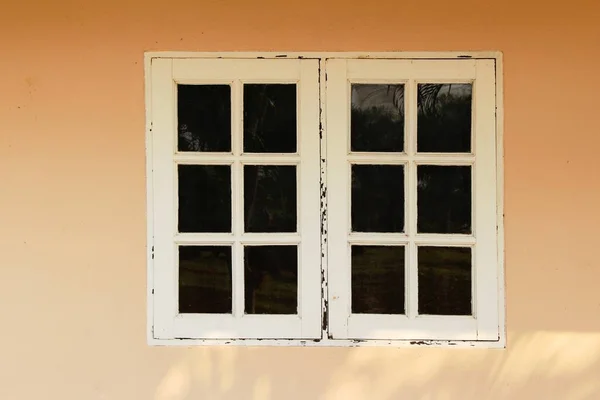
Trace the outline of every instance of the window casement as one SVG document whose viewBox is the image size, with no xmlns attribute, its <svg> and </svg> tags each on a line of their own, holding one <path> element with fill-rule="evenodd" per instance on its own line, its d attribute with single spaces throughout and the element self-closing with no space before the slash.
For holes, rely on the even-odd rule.
<svg viewBox="0 0 600 400">
<path fill-rule="evenodd" d="M 370 54 L 319 53 L 301 54 L 237 54 L 154 53 L 147 55 L 148 263 L 148 314 L 149 342 L 155 344 L 395 345 L 420 344 L 504 346 L 504 308 L 502 246 L 502 183 L 500 59 L 499 54 Z"/>
</svg>

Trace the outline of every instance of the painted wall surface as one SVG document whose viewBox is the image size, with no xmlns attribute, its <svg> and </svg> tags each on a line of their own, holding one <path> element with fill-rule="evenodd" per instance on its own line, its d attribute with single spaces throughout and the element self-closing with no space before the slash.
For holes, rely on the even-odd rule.
<svg viewBox="0 0 600 400">
<path fill-rule="evenodd" d="M 167 400 L 190 399 L 600 399 L 600 268 L 598 227 L 600 223 L 600 4 L 596 1 L 545 2 L 532 0 L 382 1 L 169 0 L 55 0 L 1 0 L 0 5 L 0 399 L 144 399 Z M 153 348 L 146 345 L 145 177 L 143 52 L 151 50 L 233 51 L 237 50 L 316 51 L 375 51 L 502 50 L 505 58 L 505 160 L 506 268 L 508 347 L 504 350 L 408 348 Z"/>
</svg>

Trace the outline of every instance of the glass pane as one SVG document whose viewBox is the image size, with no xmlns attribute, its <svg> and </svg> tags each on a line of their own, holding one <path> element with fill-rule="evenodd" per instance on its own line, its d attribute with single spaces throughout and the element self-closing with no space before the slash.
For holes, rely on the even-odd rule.
<svg viewBox="0 0 600 400">
<path fill-rule="evenodd" d="M 244 170 L 244 196 L 245 232 L 296 232 L 297 201 L 296 196 L 296 166 L 257 166 L 245 165 Z"/>
<path fill-rule="evenodd" d="M 352 262 L 351 266 L 352 276 L 352 299 L 351 303 L 352 313 L 389 314 L 405 314 L 405 286 L 404 282 L 405 256 L 405 248 L 401 246 L 352 246 Z"/>
<path fill-rule="evenodd" d="M 358 232 L 404 232 L 404 170 L 402 165 L 352 165 L 352 183 L 351 218 L 352 230 Z"/>
<path fill-rule="evenodd" d="M 296 153 L 296 133 L 297 129 L 296 114 L 296 84 L 244 84 L 244 152 L 283 153 Z"/>
<path fill-rule="evenodd" d="M 178 165 L 179 232 L 231 232 L 231 175 L 229 166 L 187 165 Z"/>
<path fill-rule="evenodd" d="M 351 105 L 351 151 L 403 152 L 404 140 L 404 85 L 376 84 L 352 84 Z"/>
<path fill-rule="evenodd" d="M 435 166 L 427 165 L 417 167 L 418 181 L 418 233 L 455 233 L 468 234 L 472 232 L 471 215 L 471 166 Z"/>
<path fill-rule="evenodd" d="M 227 246 L 179 246 L 179 313 L 232 313 L 232 265 L 231 248 Z"/>
<path fill-rule="evenodd" d="M 229 85 L 178 85 L 177 89 L 178 105 L 178 150 L 184 152 L 211 152 L 231 152 L 231 89 Z"/>
<path fill-rule="evenodd" d="M 418 247 L 418 314 L 445 315 L 472 315 L 471 256 L 471 248 L 444 247 Z"/>
<path fill-rule="evenodd" d="M 297 246 L 247 246 L 244 250 L 245 265 L 244 270 L 245 294 L 245 314 L 297 314 L 297 294 L 298 290 L 297 273 Z"/>
<path fill-rule="evenodd" d="M 471 146 L 472 85 L 473 84 L 418 84 L 418 105 L 417 148 L 418 152 L 471 152 Z"/>
</svg>

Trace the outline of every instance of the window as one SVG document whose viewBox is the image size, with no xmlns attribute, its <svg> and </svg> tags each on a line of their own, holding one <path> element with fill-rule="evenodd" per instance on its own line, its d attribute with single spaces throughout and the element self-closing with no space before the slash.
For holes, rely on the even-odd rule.
<svg viewBox="0 0 600 400">
<path fill-rule="evenodd" d="M 495 55 L 448 56 L 444 58 L 408 57 L 399 54 L 375 56 L 368 59 L 350 54 L 260 55 L 149 54 L 147 59 L 149 280 L 149 339 L 151 343 L 247 343 L 315 345 L 399 344 L 423 343 L 504 346 L 501 167 L 499 58 Z"/>
</svg>

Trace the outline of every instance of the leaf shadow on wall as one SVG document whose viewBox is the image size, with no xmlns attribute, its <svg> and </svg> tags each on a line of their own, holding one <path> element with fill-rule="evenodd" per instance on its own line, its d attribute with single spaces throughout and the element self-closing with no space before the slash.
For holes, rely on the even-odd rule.
<svg viewBox="0 0 600 400">
<path fill-rule="evenodd" d="M 536 332 L 512 332 L 509 349 L 443 348 L 359 348 L 203 347 L 182 349 L 180 358 L 169 366 L 155 390 L 154 400 L 213 399 L 240 399 L 263 400 L 290 399 L 352 400 L 367 399 L 510 399 L 533 398 L 582 400 L 600 398 L 600 334 L 540 331 Z"/>
</svg>

